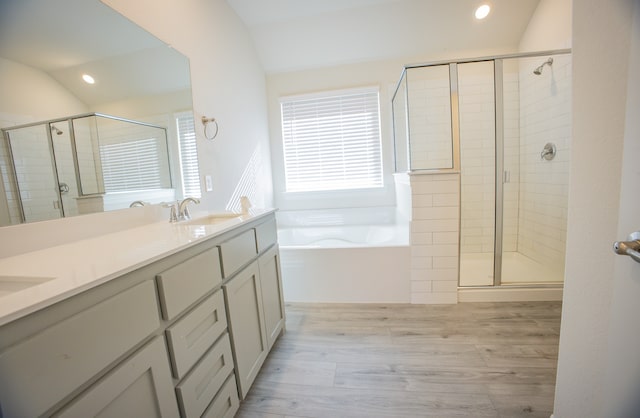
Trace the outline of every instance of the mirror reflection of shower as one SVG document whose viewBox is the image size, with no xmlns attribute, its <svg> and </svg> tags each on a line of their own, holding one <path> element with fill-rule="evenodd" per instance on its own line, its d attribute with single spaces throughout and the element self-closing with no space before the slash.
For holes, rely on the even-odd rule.
<svg viewBox="0 0 640 418">
<path fill-rule="evenodd" d="M 59 135 L 58 136 L 63 134 L 63 131 L 57 128 L 55 125 L 51 124 L 50 127 L 51 131 L 57 135 Z"/>
<path fill-rule="evenodd" d="M 153 203 L 175 200 L 175 196 L 169 164 L 169 153 L 166 128 L 152 124 L 96 113 L 89 113 L 10 127 L 2 129 L 3 140 L 0 144 L 0 167 L 7 177 L 0 201 L 6 201 L 9 219 L 0 219 L 0 225 L 39 221 L 129 207 L 131 201 L 143 199 Z"/>
<path fill-rule="evenodd" d="M 544 66 L 547 65 L 551 66 L 553 63 L 553 58 L 550 58 L 541 65 L 535 69 L 534 69 L 533 73 L 536 75 L 541 75 L 543 70 Z"/>
</svg>

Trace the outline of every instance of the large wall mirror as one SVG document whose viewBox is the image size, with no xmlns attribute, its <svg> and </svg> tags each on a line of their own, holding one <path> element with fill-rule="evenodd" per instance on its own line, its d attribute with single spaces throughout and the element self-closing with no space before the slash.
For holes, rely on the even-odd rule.
<svg viewBox="0 0 640 418">
<path fill-rule="evenodd" d="M 200 189 L 188 59 L 98 0 L 10 0 L 0 2 L 0 126 L 3 130 L 0 142 L 0 226 L 59 218 L 107 210 L 127 208 L 134 202 L 156 203 L 200 194 Z M 87 76 L 93 78 L 93 84 L 86 82 Z"/>
</svg>

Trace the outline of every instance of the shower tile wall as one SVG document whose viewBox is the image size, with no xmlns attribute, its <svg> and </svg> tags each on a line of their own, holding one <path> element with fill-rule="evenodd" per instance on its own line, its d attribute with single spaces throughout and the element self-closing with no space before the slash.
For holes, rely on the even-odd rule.
<svg viewBox="0 0 640 418">
<path fill-rule="evenodd" d="M 569 174 L 569 156 L 571 132 L 571 61 L 569 56 L 555 56 L 553 66 L 545 66 L 541 75 L 537 76 L 532 74 L 532 69 L 538 66 L 544 59 L 529 59 L 521 61 L 520 80 L 521 123 L 520 132 L 522 145 L 520 156 L 521 176 L 518 251 L 534 260 L 563 270 L 566 239 L 568 182 Z M 557 148 L 557 156 L 551 161 L 542 160 L 540 154 L 546 142 L 553 142 Z"/>
</svg>

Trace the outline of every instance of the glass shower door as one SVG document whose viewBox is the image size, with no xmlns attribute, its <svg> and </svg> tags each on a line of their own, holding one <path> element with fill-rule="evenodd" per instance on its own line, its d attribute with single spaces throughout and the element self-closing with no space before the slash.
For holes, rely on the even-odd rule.
<svg viewBox="0 0 640 418">
<path fill-rule="evenodd" d="M 54 163 L 47 130 L 49 127 L 48 123 L 10 131 L 8 135 L 10 149 L 15 175 L 15 179 L 21 204 L 24 222 L 40 221 L 60 218 L 63 214 L 59 196 Z"/>
<path fill-rule="evenodd" d="M 494 80 L 494 66 L 492 61 L 458 64 L 458 83 L 459 107 L 461 187 L 460 228 L 460 286 L 490 286 L 494 284 L 494 258 L 496 218 L 496 194 L 495 181 L 496 147 Z"/>
<path fill-rule="evenodd" d="M 534 57 L 504 60 L 504 184 L 503 245 L 501 269 L 501 284 L 509 285 L 551 283 L 563 282 L 566 238 L 570 142 L 571 134 L 571 58 L 569 54 L 549 57 Z"/>
</svg>

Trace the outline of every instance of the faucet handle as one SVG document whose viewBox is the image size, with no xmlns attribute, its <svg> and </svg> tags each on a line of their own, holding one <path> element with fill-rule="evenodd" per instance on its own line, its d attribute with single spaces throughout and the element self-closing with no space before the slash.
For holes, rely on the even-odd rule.
<svg viewBox="0 0 640 418">
<path fill-rule="evenodd" d="M 169 222 L 174 223 L 178 221 L 177 210 L 177 201 L 175 202 L 163 203 L 162 206 L 164 208 L 170 208 Z"/>
</svg>

